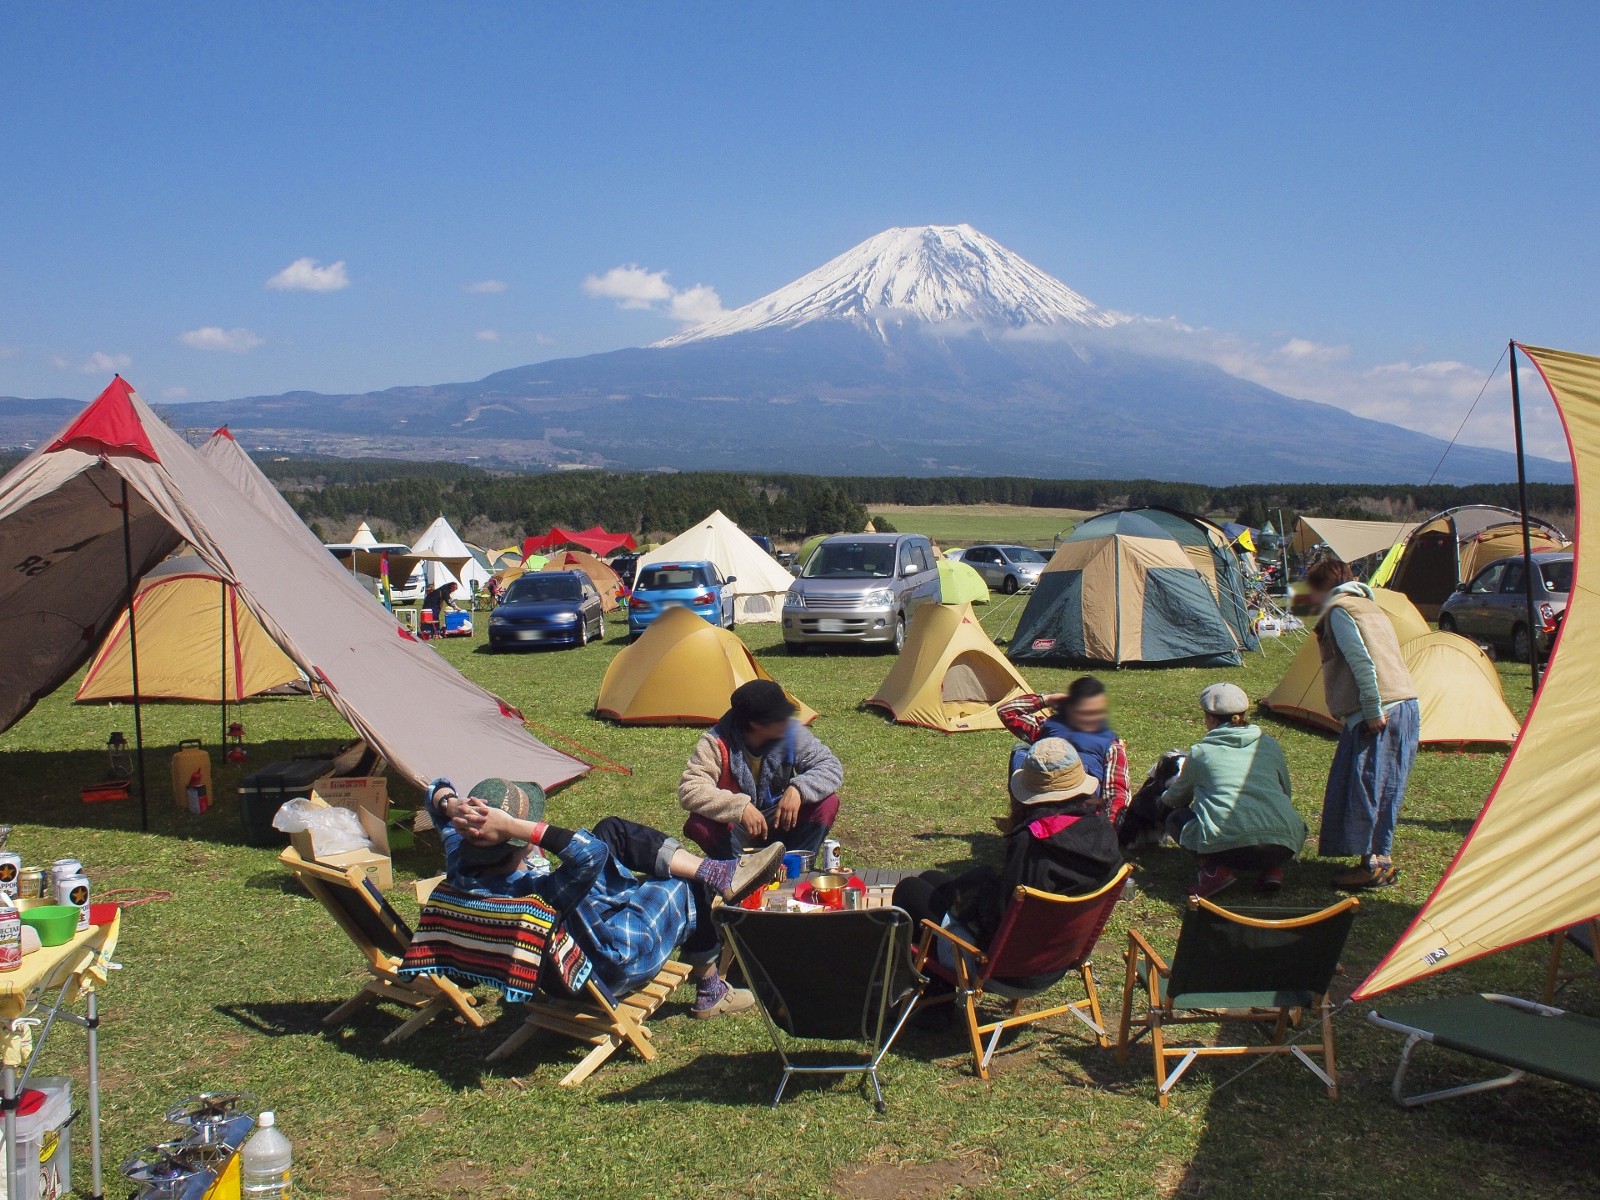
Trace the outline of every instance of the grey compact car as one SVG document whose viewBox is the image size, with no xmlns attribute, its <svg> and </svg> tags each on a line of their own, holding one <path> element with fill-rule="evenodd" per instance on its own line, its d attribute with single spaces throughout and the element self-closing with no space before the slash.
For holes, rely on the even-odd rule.
<svg viewBox="0 0 1600 1200">
<path fill-rule="evenodd" d="M 1008 595 L 1035 586 L 1048 560 L 1041 552 L 1027 547 L 1005 544 L 978 545 L 963 552 L 961 560 L 978 572 L 990 588 Z"/>
<path fill-rule="evenodd" d="M 940 585 L 935 553 L 928 537 L 912 534 L 842 534 L 827 538 L 817 546 L 786 595 L 782 612 L 782 634 L 789 654 L 805 654 L 813 645 L 832 643 L 863 643 L 884 645 L 898 652 L 903 647 L 907 625 L 918 605 L 939 601 Z"/>
<path fill-rule="evenodd" d="M 1517 661 L 1527 661 L 1536 648 L 1541 657 L 1548 655 L 1565 610 L 1574 572 L 1574 555 L 1566 550 L 1533 554 L 1535 573 L 1533 634 L 1530 639 L 1524 564 L 1520 556 L 1498 560 L 1482 569 L 1444 601 L 1438 619 L 1440 629 L 1459 633 L 1510 653 Z"/>
</svg>

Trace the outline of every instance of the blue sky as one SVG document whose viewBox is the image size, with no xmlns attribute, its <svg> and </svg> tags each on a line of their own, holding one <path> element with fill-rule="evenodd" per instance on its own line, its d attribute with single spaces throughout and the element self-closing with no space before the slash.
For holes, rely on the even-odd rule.
<svg viewBox="0 0 1600 1200">
<path fill-rule="evenodd" d="M 1539 5 L 1535 22 L 1494 4 L 1255 5 L 701 4 L 659 5 L 62 5 L 7 5 L 0 31 L 0 394 L 91 396 L 117 366 L 151 399 L 214 399 L 300 388 L 334 391 L 474 378 L 510 365 L 652 341 L 678 328 L 664 308 L 626 309 L 583 291 L 584 278 L 632 263 L 742 305 L 889 225 L 970 222 L 1103 305 L 1198 326 L 1197 352 L 1282 388 L 1447 433 L 1509 337 L 1598 352 L 1600 113 L 1591 96 L 1600 14 L 1592 4 Z M 300 259 L 287 280 L 326 289 L 266 286 Z"/>
</svg>

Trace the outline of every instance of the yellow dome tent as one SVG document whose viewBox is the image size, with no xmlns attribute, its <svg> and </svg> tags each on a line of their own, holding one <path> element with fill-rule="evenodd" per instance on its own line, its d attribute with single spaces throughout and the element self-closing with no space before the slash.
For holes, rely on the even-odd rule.
<svg viewBox="0 0 1600 1200">
<path fill-rule="evenodd" d="M 231 587 L 198 558 L 180 557 L 159 564 L 138 584 L 134 600 L 139 656 L 139 698 L 229 703 L 303 681 L 302 673 L 277 645 Z M 79 703 L 134 700 L 127 610 L 123 611 L 91 662 L 74 700 Z"/>
<path fill-rule="evenodd" d="M 685 608 L 668 609 L 649 626 L 639 640 L 621 651 L 611 662 L 602 682 L 595 713 L 627 724 L 712 725 L 727 711 L 732 692 L 747 681 L 771 678 L 735 633 L 715 626 Z M 819 714 L 792 696 L 802 723 L 810 724 Z"/>
<path fill-rule="evenodd" d="M 888 710 L 898 723 L 921 726 L 945 732 L 1003 729 L 995 710 L 1000 703 L 1028 692 L 1028 685 L 986 635 L 968 603 L 956 605 L 924 605 L 918 609 L 909 630 L 906 646 L 876 694 L 865 703 Z"/>
<path fill-rule="evenodd" d="M 976 604 L 987 604 L 990 600 L 990 591 L 982 575 L 965 562 L 940 556 L 937 561 L 940 584 L 940 602 L 945 605 Z"/>
<path fill-rule="evenodd" d="M 1518 735 L 1519 724 L 1505 703 L 1498 674 L 1485 653 L 1469 639 L 1450 633 L 1432 631 L 1410 600 L 1398 592 L 1376 588 L 1375 595 L 1395 629 L 1404 658 L 1419 693 L 1422 744 L 1512 743 Z M 1281 682 L 1260 704 L 1276 715 L 1338 732 L 1341 724 L 1328 712 L 1323 689 L 1320 650 L 1315 636 L 1304 642 Z"/>
</svg>

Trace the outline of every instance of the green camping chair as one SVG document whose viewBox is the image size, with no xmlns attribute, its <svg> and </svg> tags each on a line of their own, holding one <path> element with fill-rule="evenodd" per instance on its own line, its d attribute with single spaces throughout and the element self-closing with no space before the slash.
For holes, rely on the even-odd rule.
<svg viewBox="0 0 1600 1200">
<path fill-rule="evenodd" d="M 1190 900 L 1170 966 L 1141 934 L 1130 930 L 1117 1060 L 1125 1061 L 1132 1042 L 1150 1034 L 1160 1106 L 1167 1106 L 1169 1093 L 1199 1056 L 1292 1055 L 1323 1082 L 1331 1098 L 1337 1098 L 1338 1088 L 1329 988 L 1360 903 L 1351 897 L 1325 909 L 1225 909 L 1198 897 Z M 1167 1031 L 1176 1024 L 1262 1023 L 1272 1025 L 1269 1045 L 1217 1045 L 1173 1044 Z M 1307 1010 L 1317 1013 L 1322 1025 L 1321 1067 L 1300 1046 L 1285 1042 L 1289 1030 Z M 1133 1036 L 1135 995 L 1146 994 L 1145 1008 Z M 1168 1062 L 1179 1059 L 1169 1074 Z"/>
</svg>

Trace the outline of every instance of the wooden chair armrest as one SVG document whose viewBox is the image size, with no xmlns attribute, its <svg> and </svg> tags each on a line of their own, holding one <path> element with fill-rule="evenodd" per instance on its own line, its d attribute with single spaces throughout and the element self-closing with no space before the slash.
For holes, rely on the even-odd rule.
<svg viewBox="0 0 1600 1200">
<path fill-rule="evenodd" d="M 953 934 L 945 927 L 926 920 L 923 923 L 928 934 L 944 939 L 957 948 L 976 959 L 979 963 L 987 961 L 985 953 L 977 947 Z"/>
<path fill-rule="evenodd" d="M 1164 976 L 1170 974 L 1170 968 L 1160 954 L 1156 952 L 1145 937 L 1136 930 L 1129 930 L 1129 955 L 1142 954 L 1157 974 Z"/>
</svg>

